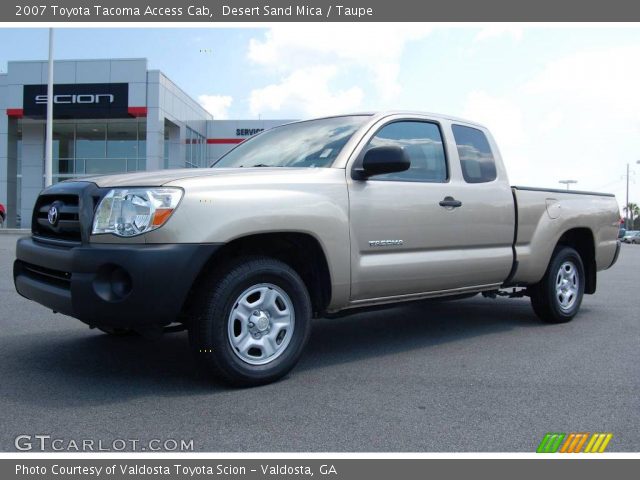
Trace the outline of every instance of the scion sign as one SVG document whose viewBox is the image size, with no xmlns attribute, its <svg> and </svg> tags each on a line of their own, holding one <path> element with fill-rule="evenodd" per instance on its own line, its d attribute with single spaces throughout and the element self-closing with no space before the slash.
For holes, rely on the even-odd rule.
<svg viewBox="0 0 640 480">
<path fill-rule="evenodd" d="M 68 118 L 123 118 L 128 116 L 128 83 L 103 83 L 99 84 L 54 84 L 54 117 L 59 119 Z M 47 92 L 47 85 L 25 85 L 23 92 L 23 109 L 25 117 L 36 118 L 44 118 L 46 114 Z"/>
</svg>

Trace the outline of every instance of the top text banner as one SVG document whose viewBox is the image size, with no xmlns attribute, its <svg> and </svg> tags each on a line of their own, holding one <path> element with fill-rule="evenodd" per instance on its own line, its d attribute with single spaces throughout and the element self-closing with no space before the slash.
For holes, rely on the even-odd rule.
<svg viewBox="0 0 640 480">
<path fill-rule="evenodd" d="M 173 0 L 57 0 L 46 2 L 42 0 L 4 0 L 0 5 L 0 22 L 132 22 L 198 22 L 202 23 L 243 22 L 401 22 L 409 21 L 432 22 L 504 21 L 551 22 L 633 22 L 640 21 L 640 2 L 625 0 L 529 0 L 413 0 L 309 0 L 305 2 L 296 2 L 289 0 L 207 0 L 193 1 Z"/>
</svg>

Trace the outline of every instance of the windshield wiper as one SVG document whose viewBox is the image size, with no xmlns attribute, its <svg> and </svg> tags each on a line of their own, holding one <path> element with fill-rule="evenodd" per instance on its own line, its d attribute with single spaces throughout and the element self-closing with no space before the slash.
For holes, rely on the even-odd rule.
<svg viewBox="0 0 640 480">
<path fill-rule="evenodd" d="M 241 165 L 237 168 L 249 168 L 266 167 L 273 167 L 273 165 L 261 164 L 255 164 L 257 165 L 252 165 L 248 167 L 243 166 L 245 165 Z"/>
</svg>

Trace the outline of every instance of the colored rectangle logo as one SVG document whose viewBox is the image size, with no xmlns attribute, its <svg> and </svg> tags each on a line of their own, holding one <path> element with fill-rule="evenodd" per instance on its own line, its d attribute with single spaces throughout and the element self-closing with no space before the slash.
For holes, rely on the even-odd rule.
<svg viewBox="0 0 640 480">
<path fill-rule="evenodd" d="M 602 433 L 576 432 L 566 433 L 550 432 L 545 434 L 536 451 L 538 453 L 603 453 L 606 449 L 613 437 L 613 433 Z"/>
</svg>

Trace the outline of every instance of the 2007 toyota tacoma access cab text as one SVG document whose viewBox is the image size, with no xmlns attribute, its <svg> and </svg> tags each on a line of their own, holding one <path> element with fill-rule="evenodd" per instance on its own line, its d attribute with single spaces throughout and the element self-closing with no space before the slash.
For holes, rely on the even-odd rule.
<svg viewBox="0 0 640 480">
<path fill-rule="evenodd" d="M 110 333 L 187 328 L 192 349 L 200 364 L 235 385 L 258 385 L 279 379 L 297 363 L 309 336 L 313 318 L 353 312 L 361 308 L 436 297 L 462 297 L 475 294 L 529 296 L 535 313 L 546 323 L 569 322 L 578 312 L 584 294 L 595 294 L 597 272 L 612 266 L 617 259 L 619 210 L 614 195 L 510 186 L 499 151 L 487 129 L 471 122 L 433 114 L 395 112 L 338 116 L 292 123 L 263 132 L 238 145 L 210 168 L 157 171 L 95 177 L 59 183 L 42 191 L 34 207 L 31 236 L 18 240 L 14 274 L 16 288 L 22 296 Z"/>
</svg>

